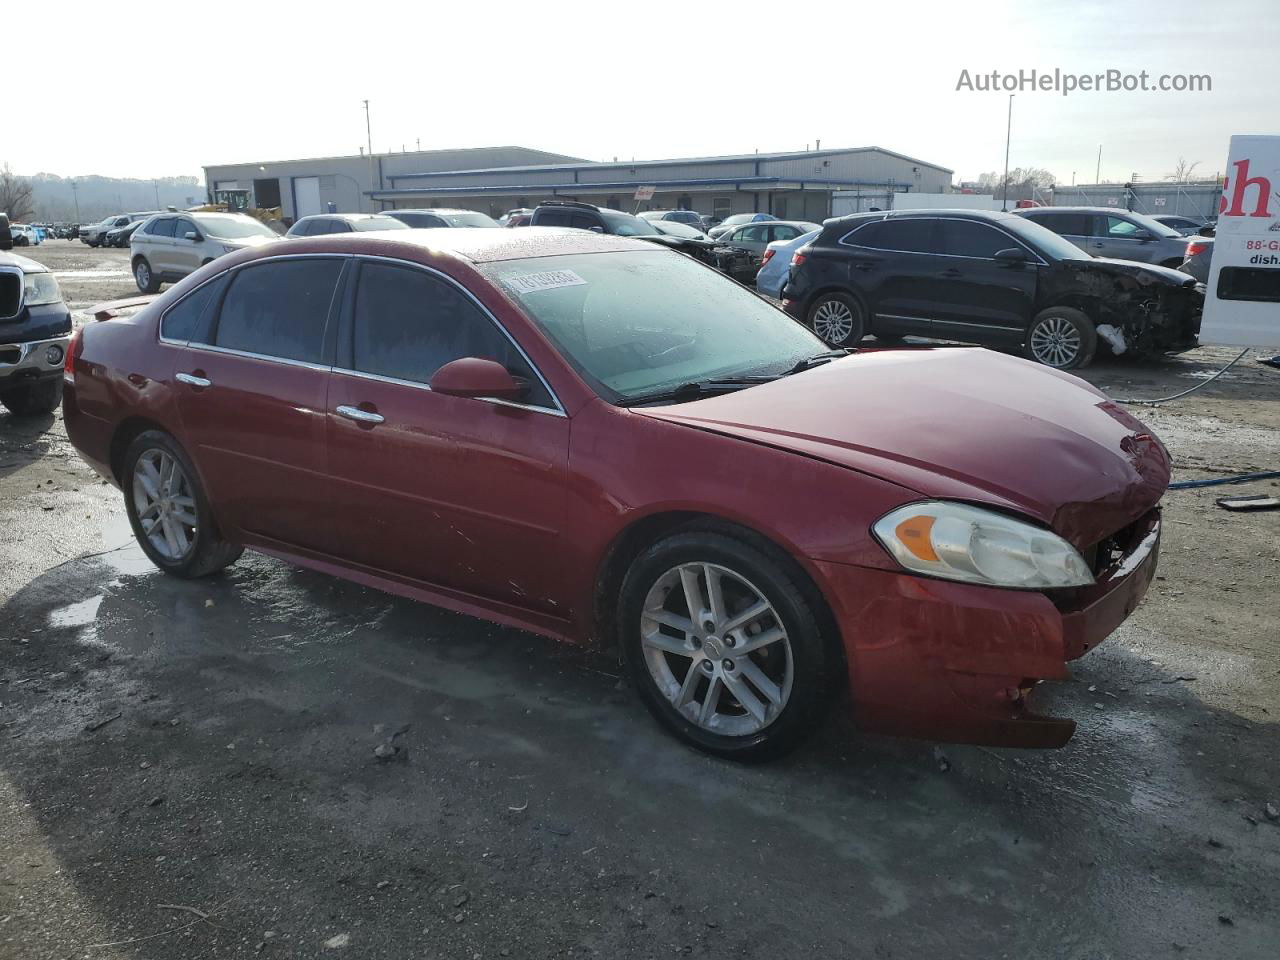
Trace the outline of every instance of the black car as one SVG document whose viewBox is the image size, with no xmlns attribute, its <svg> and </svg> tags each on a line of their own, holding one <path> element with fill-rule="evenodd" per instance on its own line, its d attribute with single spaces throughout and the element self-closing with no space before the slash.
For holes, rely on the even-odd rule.
<svg viewBox="0 0 1280 960">
<path fill-rule="evenodd" d="M 315 236 L 346 232 L 409 229 L 408 225 L 385 214 L 332 213 L 328 214 L 305 216 L 299 219 L 290 227 L 285 236 L 291 238 L 302 236 Z"/>
<path fill-rule="evenodd" d="M 1089 364 L 1100 337 L 1117 353 L 1152 354 L 1195 347 L 1204 299 L 1193 277 L 1162 266 L 1092 257 L 1045 227 L 1011 214 L 967 210 L 860 214 L 827 221 L 819 237 L 793 256 L 790 281 L 782 288 L 784 309 L 834 346 L 854 346 L 868 334 L 891 340 L 910 335 L 1020 349 L 1030 358 L 1061 370 Z"/>
<path fill-rule="evenodd" d="M 717 244 L 710 240 L 663 233 L 647 220 L 624 212 L 577 201 L 546 201 L 534 209 L 529 226 L 565 227 L 590 230 L 601 233 L 638 238 L 677 250 L 718 268 L 722 267 Z"/>
</svg>

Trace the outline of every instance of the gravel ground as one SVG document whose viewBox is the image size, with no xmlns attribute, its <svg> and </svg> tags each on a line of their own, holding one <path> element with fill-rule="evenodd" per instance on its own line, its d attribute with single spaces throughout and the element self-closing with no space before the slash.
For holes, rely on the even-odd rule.
<svg viewBox="0 0 1280 960">
<path fill-rule="evenodd" d="M 183 584 L 155 573 L 131 542 L 117 491 L 99 482 L 67 444 L 59 417 L 36 423 L 0 417 L 0 958 L 292 958 L 795 957 L 1276 958 L 1280 934 L 1280 751 L 1280 639 L 1275 608 L 1280 567 L 1280 513 L 1228 514 L 1213 503 L 1223 493 L 1276 492 L 1275 484 L 1169 494 L 1161 571 L 1148 599 L 1112 639 L 1074 665 L 1075 679 L 1046 691 L 1046 706 L 1080 721 L 1069 747 L 1048 753 L 950 747 L 864 736 L 839 716 L 788 761 L 747 769 L 691 753 L 658 732 L 606 659 L 251 555 L 214 580 Z M 1192 397 L 1141 414 L 1173 450 L 1179 479 L 1280 467 L 1280 375 L 1248 360 Z M 55 269 L 73 308 L 133 292 L 125 254 L 57 240 L 32 252 Z M 1165 396 L 1217 370 L 1234 351 L 1205 349 L 1161 363 L 1100 363 L 1085 375 L 1115 396 Z"/>
</svg>

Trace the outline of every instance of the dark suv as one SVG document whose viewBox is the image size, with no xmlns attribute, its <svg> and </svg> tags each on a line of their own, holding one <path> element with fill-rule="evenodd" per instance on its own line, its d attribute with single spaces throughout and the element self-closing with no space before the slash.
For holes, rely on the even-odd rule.
<svg viewBox="0 0 1280 960">
<path fill-rule="evenodd" d="M 0 214 L 0 403 L 15 414 L 27 416 L 46 414 L 55 409 L 61 400 L 63 367 L 72 328 L 71 315 L 52 273 L 41 263 L 7 252 L 13 243 L 7 216 Z"/>
<path fill-rule="evenodd" d="M 533 211 L 529 226 L 564 227 L 591 230 L 595 232 L 637 238 L 680 251 L 718 268 L 723 268 L 716 244 L 711 241 L 662 233 L 645 219 L 624 212 L 577 201 L 545 201 Z"/>
<path fill-rule="evenodd" d="M 882 340 L 911 335 L 1020 349 L 1030 358 L 1061 370 L 1083 366 L 1091 360 L 1100 337 L 1117 353 L 1151 354 L 1195 347 L 1204 297 L 1193 277 L 1159 266 L 1091 257 L 1057 234 L 1017 215 L 981 211 L 941 210 L 861 214 L 827 221 L 817 239 L 794 254 L 790 281 L 783 287 L 783 308 L 834 346 L 854 346 L 868 333 Z"/>
</svg>

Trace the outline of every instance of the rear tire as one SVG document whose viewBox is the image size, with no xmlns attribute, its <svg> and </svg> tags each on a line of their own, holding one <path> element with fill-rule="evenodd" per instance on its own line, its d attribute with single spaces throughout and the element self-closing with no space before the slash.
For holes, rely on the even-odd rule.
<svg viewBox="0 0 1280 960">
<path fill-rule="evenodd" d="M 808 324 L 813 331 L 831 347 L 856 347 L 866 334 L 866 313 L 855 299 L 843 293 L 830 292 L 819 295 L 810 305 L 807 316 Z"/>
<path fill-rule="evenodd" d="M 0 390 L 0 402 L 16 416 L 38 416 L 50 413 L 57 408 L 61 401 L 63 390 L 63 382 L 60 377 L 18 387 Z"/>
<path fill-rule="evenodd" d="M 1063 306 L 1053 306 L 1038 313 L 1027 331 L 1023 349 L 1027 358 L 1055 369 L 1066 370 L 1087 366 L 1093 359 L 1097 345 L 1097 335 L 1093 324 L 1081 310 Z"/>
<path fill-rule="evenodd" d="M 831 673 L 836 665 L 801 574 L 769 549 L 718 531 L 692 530 L 660 540 L 635 559 L 621 587 L 618 628 L 630 677 L 647 708 L 668 731 L 698 750 L 724 758 L 750 762 L 775 758 L 789 752 L 819 724 L 830 701 Z M 761 611 L 748 620 L 746 610 Z M 687 621 L 691 633 L 677 625 Z"/>
<path fill-rule="evenodd" d="M 136 285 L 141 292 L 151 294 L 158 292 L 161 284 L 152 270 L 148 261 L 143 257 L 139 257 L 134 263 L 133 270 Z"/>
<path fill-rule="evenodd" d="M 135 536 L 150 560 L 163 572 L 185 579 L 208 576 L 235 562 L 244 548 L 223 539 L 194 467 L 176 440 L 161 430 L 144 431 L 132 441 L 124 455 L 120 477 L 128 517 Z"/>
</svg>

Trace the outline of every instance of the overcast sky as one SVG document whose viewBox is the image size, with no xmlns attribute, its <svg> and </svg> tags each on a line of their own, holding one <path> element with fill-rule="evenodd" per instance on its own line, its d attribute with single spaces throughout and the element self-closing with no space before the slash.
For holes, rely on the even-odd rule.
<svg viewBox="0 0 1280 960">
<path fill-rule="evenodd" d="M 1159 2 L 824 3 L 572 2 L 470 3 L 231 0 L 110 3 L 6 0 L 5 33 L 31 55 L 10 56 L 4 93 L 12 108 L 0 139 L 0 159 L 19 173 L 131 176 L 197 175 L 204 164 L 355 153 L 365 142 L 364 98 L 370 98 L 375 151 L 517 144 L 604 161 L 799 149 L 820 139 L 824 147 L 877 145 L 954 169 L 958 180 L 1003 167 L 1007 93 L 956 91 L 961 71 L 1137 72 L 1211 75 L 1212 92 L 1019 93 L 1014 100 L 1011 166 L 1045 166 L 1063 182 L 1092 182 L 1100 143 L 1103 179 L 1166 176 L 1182 156 L 1210 176 L 1224 168 L 1231 133 L 1280 133 L 1275 91 L 1280 38 L 1277 0 L 1163 0 Z"/>
</svg>

